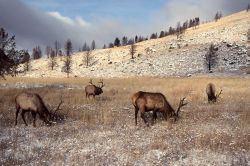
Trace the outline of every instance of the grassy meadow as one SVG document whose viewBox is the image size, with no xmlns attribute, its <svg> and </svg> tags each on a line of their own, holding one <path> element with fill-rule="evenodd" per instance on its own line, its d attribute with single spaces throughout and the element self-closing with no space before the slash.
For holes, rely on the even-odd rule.
<svg viewBox="0 0 250 166">
<path fill-rule="evenodd" d="M 249 165 L 250 163 L 250 80 L 245 78 L 205 78 L 144 78 L 104 79 L 104 93 L 94 99 L 86 100 L 84 88 L 89 82 L 89 78 L 9 78 L 0 81 L 0 165 L 161 165 L 165 164 L 170 165 Z M 172 118 L 165 121 L 160 115 L 155 124 L 147 127 L 139 116 L 138 126 L 135 126 L 134 113 L 130 98 L 132 94 L 140 90 L 152 92 L 162 92 L 173 107 L 177 108 L 180 98 L 185 97 L 189 104 L 181 109 L 179 120 L 175 123 Z M 32 127 L 31 115 L 27 114 L 28 128 L 24 124 L 19 114 L 18 125 L 14 127 L 15 115 L 15 106 L 14 99 L 17 94 L 24 91 L 39 93 L 50 110 L 55 108 L 59 102 L 61 95 L 63 102 L 62 109 L 56 113 L 57 117 L 56 122 L 51 126 L 46 126 L 41 120 L 37 120 L 37 128 Z M 205 92 L 206 86 L 210 81 L 216 85 L 217 91 L 222 90 L 221 97 L 216 104 L 208 104 Z M 28 84 L 30 88 L 9 88 L 8 85 Z M 31 87 L 38 84 L 45 85 L 37 88 Z M 65 89 L 56 87 L 61 84 L 65 85 Z M 66 88 L 73 84 L 78 88 Z M 151 113 L 147 113 L 147 118 L 151 119 Z M 99 79 L 93 79 L 93 83 L 97 83 Z"/>
</svg>

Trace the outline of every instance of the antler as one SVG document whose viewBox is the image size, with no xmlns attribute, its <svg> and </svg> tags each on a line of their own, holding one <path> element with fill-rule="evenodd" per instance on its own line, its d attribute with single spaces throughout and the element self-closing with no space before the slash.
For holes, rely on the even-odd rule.
<svg viewBox="0 0 250 166">
<path fill-rule="evenodd" d="M 101 80 L 97 83 L 101 83 L 100 89 L 101 88 L 102 88 L 106 85 L 103 83 L 103 79 L 99 79 Z"/>
<path fill-rule="evenodd" d="M 216 96 L 216 98 L 220 98 L 219 97 L 222 93 L 222 88 L 220 91 Z"/>
<path fill-rule="evenodd" d="M 89 82 L 92 86 L 93 85 L 92 80 L 91 78 Z"/>
<path fill-rule="evenodd" d="M 56 108 L 53 112 L 54 112 L 53 115 L 55 115 L 55 113 L 59 110 L 61 110 L 60 107 L 62 105 L 63 101 L 62 100 L 62 95 L 60 98 L 60 102 Z"/>
<path fill-rule="evenodd" d="M 188 104 L 188 102 L 184 103 L 184 102 L 186 98 L 185 96 L 184 98 L 180 99 L 179 105 L 177 110 L 175 114 L 175 122 L 176 120 L 179 116 L 180 108 Z"/>
</svg>

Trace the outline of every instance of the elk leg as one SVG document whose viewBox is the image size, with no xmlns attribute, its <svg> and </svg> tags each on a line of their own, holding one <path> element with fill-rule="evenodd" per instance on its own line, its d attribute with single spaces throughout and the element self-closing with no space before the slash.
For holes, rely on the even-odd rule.
<svg viewBox="0 0 250 166">
<path fill-rule="evenodd" d="M 149 125 L 146 120 L 145 113 L 141 113 L 141 117 L 144 121 L 144 122 L 148 127 Z"/>
<path fill-rule="evenodd" d="M 18 113 L 19 115 L 20 107 L 18 106 L 16 106 L 16 114 L 15 125 L 17 125 Z"/>
<path fill-rule="evenodd" d="M 168 116 L 166 112 L 162 112 L 165 120 L 167 121 Z"/>
<path fill-rule="evenodd" d="M 153 111 L 152 122 L 153 125 L 154 123 L 155 119 L 156 121 L 157 116 L 157 112 L 155 111 Z"/>
<path fill-rule="evenodd" d="M 148 124 L 146 119 L 145 114 L 144 107 L 142 111 L 141 109 L 141 117 L 144 121 L 144 123 L 148 126 L 150 125 Z"/>
<path fill-rule="evenodd" d="M 137 125 L 137 120 L 138 110 L 139 112 L 138 108 L 135 107 L 135 125 Z"/>
<path fill-rule="evenodd" d="M 21 115 L 24 122 L 26 126 L 28 126 L 25 119 L 25 110 L 22 110 Z"/>
<path fill-rule="evenodd" d="M 32 112 L 33 122 L 33 126 L 36 127 L 36 113 L 34 112 Z"/>
</svg>

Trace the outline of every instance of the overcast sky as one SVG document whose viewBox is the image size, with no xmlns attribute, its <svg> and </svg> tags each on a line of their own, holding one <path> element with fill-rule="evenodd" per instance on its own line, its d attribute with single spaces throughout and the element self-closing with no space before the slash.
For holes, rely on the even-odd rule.
<svg viewBox="0 0 250 166">
<path fill-rule="evenodd" d="M 167 30 L 169 26 L 176 26 L 176 22 L 199 16 L 202 21 L 211 20 L 217 11 L 222 11 L 223 15 L 227 15 L 245 9 L 250 0 L 0 0 L 0 27 L 4 27 L 9 32 L 16 35 L 16 40 L 19 47 L 30 49 L 37 45 L 41 45 L 43 47 L 47 45 L 52 45 L 55 40 L 60 41 L 63 46 L 67 39 L 71 39 L 75 50 L 82 46 L 85 41 L 89 43 L 94 39 L 98 46 L 102 47 L 104 43 L 113 42 L 115 37 L 121 37 L 125 35 L 131 37 L 138 35 L 148 36 L 153 32 L 158 32 L 161 30 Z"/>
</svg>

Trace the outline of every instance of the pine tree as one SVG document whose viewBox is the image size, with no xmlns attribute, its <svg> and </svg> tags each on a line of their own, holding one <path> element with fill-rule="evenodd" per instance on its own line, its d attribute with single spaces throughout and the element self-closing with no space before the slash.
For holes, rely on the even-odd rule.
<svg viewBox="0 0 250 166">
<path fill-rule="evenodd" d="M 70 39 L 69 38 L 66 42 L 65 46 L 65 50 L 66 56 L 71 56 L 71 55 L 73 52 L 73 48 L 72 43 Z"/>
<path fill-rule="evenodd" d="M 159 38 L 165 37 L 165 33 L 166 32 L 162 31 L 161 30 Z"/>
<path fill-rule="evenodd" d="M 114 44 L 113 43 L 109 43 L 109 48 L 113 48 L 114 46 Z"/>
<path fill-rule="evenodd" d="M 85 42 L 82 48 L 82 51 L 87 51 L 88 46 L 86 42 Z"/>
<path fill-rule="evenodd" d="M 141 36 L 139 36 L 138 41 L 139 42 L 141 42 L 145 40 L 145 38 Z"/>
<path fill-rule="evenodd" d="M 56 58 L 56 52 L 55 54 L 56 51 L 55 50 L 51 50 L 50 55 L 49 64 L 48 64 L 52 71 L 53 70 L 55 69 L 53 68 L 57 65 Z"/>
<path fill-rule="evenodd" d="M 128 39 L 125 35 L 122 39 L 122 45 L 125 46 L 128 44 Z"/>
<path fill-rule="evenodd" d="M 221 19 L 223 15 L 222 16 L 222 12 L 217 12 L 214 18 L 214 19 L 216 22 L 220 19 Z"/>
<path fill-rule="evenodd" d="M 129 38 L 128 45 L 131 45 L 135 43 L 134 39 L 132 37 L 130 40 Z"/>
<path fill-rule="evenodd" d="M 96 49 L 96 45 L 94 39 L 91 44 L 91 50 L 95 50 Z"/>
<path fill-rule="evenodd" d="M 33 51 L 32 55 L 33 59 L 40 59 L 42 56 L 42 52 L 40 46 L 35 46 L 37 47 L 33 48 Z"/>
<path fill-rule="evenodd" d="M 29 51 L 25 51 L 24 53 L 23 60 L 24 66 L 23 64 L 24 69 L 23 67 L 24 72 L 26 72 L 30 70 L 30 56 L 28 52 Z"/>
<path fill-rule="evenodd" d="M 135 41 L 136 44 L 138 41 L 138 36 L 136 34 L 135 38 L 134 42 Z"/>
<path fill-rule="evenodd" d="M 118 37 L 117 37 L 114 42 L 114 46 L 119 47 L 120 45 L 120 41 Z"/>
<path fill-rule="evenodd" d="M 157 33 L 152 33 L 150 37 L 150 39 L 157 39 L 158 35 L 157 37 Z"/>
</svg>

